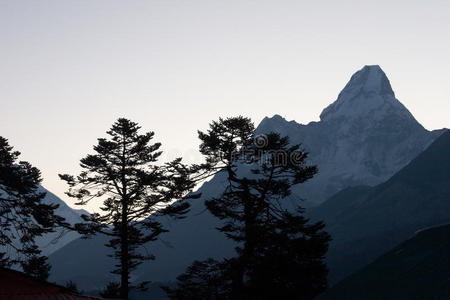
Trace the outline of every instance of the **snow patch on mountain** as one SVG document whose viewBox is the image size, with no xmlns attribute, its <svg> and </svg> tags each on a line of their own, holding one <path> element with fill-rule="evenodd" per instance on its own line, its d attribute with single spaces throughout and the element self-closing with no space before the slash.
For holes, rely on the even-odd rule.
<svg viewBox="0 0 450 300">
<path fill-rule="evenodd" d="M 410 112 L 397 100 L 386 75 L 379 66 L 366 66 L 353 75 L 349 82 L 341 92 L 336 101 L 323 110 L 320 116 L 321 121 L 327 122 L 343 118 L 358 118 L 367 117 L 374 120 L 382 120 L 385 115 L 392 114 L 397 114 L 403 118 L 410 119 L 414 119 Z"/>
</svg>

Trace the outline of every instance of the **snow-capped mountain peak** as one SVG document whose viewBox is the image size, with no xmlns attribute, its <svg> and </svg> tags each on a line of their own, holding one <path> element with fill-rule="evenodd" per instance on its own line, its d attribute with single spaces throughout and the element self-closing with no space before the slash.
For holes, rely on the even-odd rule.
<svg viewBox="0 0 450 300">
<path fill-rule="evenodd" d="M 318 122 L 311 122 L 305 125 L 287 121 L 276 115 L 271 118 L 265 118 L 258 127 L 256 133 L 262 133 L 274 131 L 290 137 L 292 143 L 300 143 L 310 153 L 309 158 L 311 163 L 318 165 L 319 173 L 313 179 L 294 189 L 301 197 L 319 203 L 339 190 L 348 186 L 364 184 L 375 185 L 387 179 L 404 166 L 438 136 L 440 132 L 429 132 L 418 123 L 409 111 L 395 96 L 388 78 L 381 68 L 377 65 L 364 67 L 355 73 L 334 102 L 324 109 Z"/>
<path fill-rule="evenodd" d="M 342 96 L 348 97 L 350 95 L 355 95 L 361 93 L 374 93 L 380 95 L 388 95 L 394 97 L 396 96 L 393 91 L 390 83 L 386 75 L 382 69 L 377 65 L 367 65 L 353 75 L 350 80 L 341 92 Z"/>
<path fill-rule="evenodd" d="M 340 93 L 337 100 L 324 109 L 319 118 L 323 121 L 327 121 L 344 118 L 348 119 L 359 118 L 367 118 L 380 120 L 389 115 L 394 114 L 407 119 L 414 119 L 410 113 L 396 98 L 388 78 L 381 68 L 376 64 L 371 66 L 365 66 L 353 75 L 348 83 Z"/>
</svg>

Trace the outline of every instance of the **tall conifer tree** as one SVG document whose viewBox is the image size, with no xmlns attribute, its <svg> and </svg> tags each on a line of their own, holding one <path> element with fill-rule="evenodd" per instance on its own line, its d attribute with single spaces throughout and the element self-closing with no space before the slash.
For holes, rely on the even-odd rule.
<svg viewBox="0 0 450 300">
<path fill-rule="evenodd" d="M 186 289 L 204 293 L 211 299 L 311 299 L 326 288 L 327 268 L 323 261 L 327 250 L 330 237 L 323 229 L 324 223 L 309 224 L 297 200 L 291 193 L 291 186 L 304 182 L 313 177 L 318 168 L 306 164 L 307 153 L 301 149 L 299 145 L 291 145 L 288 138 L 275 133 L 253 136 L 254 127 L 249 118 L 237 117 L 212 122 L 207 132 L 198 132 L 201 143 L 200 150 L 206 157 L 208 169 L 225 172 L 227 176 L 227 185 L 224 191 L 219 197 L 207 200 L 205 204 L 209 211 L 225 223 L 217 229 L 237 243 L 237 257 L 218 263 L 224 274 L 223 280 L 217 280 L 212 293 L 210 285 L 198 282 L 198 278 L 204 278 L 198 262 L 186 273 L 179 277 L 179 287 L 175 289 L 165 288 L 173 299 L 185 299 L 184 294 Z M 191 280 L 194 273 L 197 280 Z M 208 268 L 213 268 L 210 260 Z"/>
<path fill-rule="evenodd" d="M 94 146 L 94 154 L 87 155 L 81 162 L 82 172 L 76 177 L 68 175 L 60 175 L 70 186 L 68 195 L 79 200 L 76 204 L 84 205 L 96 198 L 104 203 L 101 208 L 104 213 L 95 213 L 88 216 L 83 216 L 86 222 L 74 226 L 79 232 L 87 235 L 101 233 L 111 237 L 110 242 L 106 246 L 114 248 L 114 257 L 118 260 L 117 268 L 112 272 L 120 275 L 120 297 L 128 300 L 128 292 L 132 287 L 129 283 L 130 272 L 145 260 L 153 259 L 153 256 L 140 251 L 139 247 L 149 242 L 156 240 L 160 234 L 167 231 L 156 217 L 164 215 L 180 218 L 189 210 L 189 204 L 185 201 L 173 201 L 187 199 L 186 194 L 192 190 L 195 184 L 191 177 L 191 168 L 181 163 L 181 158 L 159 166 L 157 161 L 161 154 L 160 143 L 151 143 L 154 136 L 154 132 L 140 133 L 138 124 L 124 118 L 119 118 L 108 132 L 109 138 L 98 138 L 98 144 Z M 134 287 L 144 288 L 145 282 Z"/>
<path fill-rule="evenodd" d="M 0 266 L 5 267 L 20 266 L 25 273 L 43 279 L 47 279 L 51 266 L 46 262 L 47 258 L 43 255 L 35 242 L 36 237 L 42 236 L 55 230 L 57 224 L 65 224 L 63 218 L 55 214 L 55 210 L 59 205 L 42 203 L 46 193 L 39 190 L 41 179 L 40 171 L 27 162 L 18 160 L 20 152 L 14 150 L 9 144 L 7 139 L 0 137 Z"/>
</svg>

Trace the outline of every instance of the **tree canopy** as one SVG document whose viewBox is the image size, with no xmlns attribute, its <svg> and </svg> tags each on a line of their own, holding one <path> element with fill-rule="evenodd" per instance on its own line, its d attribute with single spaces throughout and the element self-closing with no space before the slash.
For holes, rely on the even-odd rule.
<svg viewBox="0 0 450 300">
<path fill-rule="evenodd" d="M 198 132 L 201 141 L 200 150 L 205 156 L 207 169 L 226 173 L 226 188 L 220 196 L 206 201 L 205 205 L 212 214 L 223 221 L 223 226 L 216 228 L 236 243 L 237 256 L 214 264 L 224 275 L 211 293 L 210 284 L 199 284 L 198 278 L 206 278 L 201 273 L 206 272 L 201 263 L 213 268 L 211 260 L 194 263 L 186 273 L 178 277 L 178 287 L 165 289 L 173 299 L 185 299 L 186 290 L 200 291 L 207 294 L 210 299 L 311 299 L 326 288 L 327 268 L 323 261 L 328 248 L 330 237 L 324 230 L 324 224 L 320 222 L 312 224 L 304 216 L 298 198 L 291 194 L 291 187 L 309 180 L 317 171 L 317 167 L 308 165 L 306 161 L 308 154 L 298 145 L 291 145 L 288 138 L 273 132 L 261 135 L 254 135 L 254 127 L 249 118 L 237 117 L 211 122 L 208 132 Z M 197 280 L 192 280 L 194 274 Z"/>
<path fill-rule="evenodd" d="M 0 137 L 0 266 L 9 267 L 20 266 L 25 273 L 43 279 L 48 277 L 50 269 L 46 256 L 42 255 L 41 251 L 36 244 L 35 239 L 47 233 L 53 232 L 58 224 L 65 224 L 63 218 L 55 214 L 56 204 L 49 204 L 42 202 L 46 194 L 39 189 L 41 178 L 40 171 L 28 162 L 19 160 L 20 152 L 14 151 L 7 139 Z"/>
<path fill-rule="evenodd" d="M 70 186 L 68 195 L 76 199 L 78 205 L 84 205 L 95 199 L 102 201 L 101 209 L 104 213 L 95 213 L 83 216 L 85 223 L 76 224 L 75 229 L 79 232 L 86 235 L 101 233 L 111 237 L 110 242 L 106 245 L 114 249 L 114 257 L 119 261 L 113 273 L 121 275 L 120 286 L 122 298 L 127 299 L 129 290 L 134 287 L 145 288 L 146 282 L 133 286 L 129 284 L 130 272 L 145 260 L 154 259 L 153 255 L 147 253 L 139 249 L 140 246 L 157 239 L 160 234 L 167 231 L 157 217 L 164 215 L 180 219 L 189 210 L 189 203 L 183 200 L 197 196 L 188 193 L 194 188 L 195 182 L 191 177 L 193 169 L 182 163 L 181 158 L 162 164 L 157 163 L 162 153 L 160 149 L 161 143 L 152 143 L 154 132 L 139 134 L 140 126 L 136 123 L 124 118 L 119 118 L 107 133 L 109 138 L 99 138 L 97 143 L 94 147 L 94 154 L 89 154 L 80 161 L 80 165 L 83 170 L 78 176 L 60 175 Z"/>
</svg>

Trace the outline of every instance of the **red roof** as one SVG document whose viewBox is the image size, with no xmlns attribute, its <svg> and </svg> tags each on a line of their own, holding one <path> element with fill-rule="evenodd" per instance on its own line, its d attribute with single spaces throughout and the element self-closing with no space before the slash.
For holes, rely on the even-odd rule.
<svg viewBox="0 0 450 300">
<path fill-rule="evenodd" d="M 10 269 L 0 268 L 0 300 L 8 299 L 9 300 L 28 300 L 32 299 L 39 300 L 72 300 L 103 299 L 94 297 L 86 296 L 72 292 L 66 288 L 58 285 L 49 283 Z"/>
</svg>

